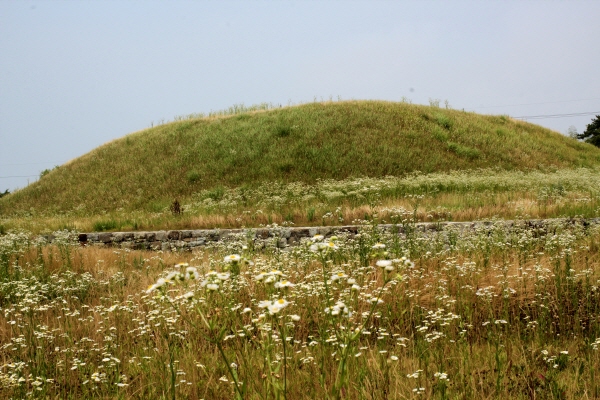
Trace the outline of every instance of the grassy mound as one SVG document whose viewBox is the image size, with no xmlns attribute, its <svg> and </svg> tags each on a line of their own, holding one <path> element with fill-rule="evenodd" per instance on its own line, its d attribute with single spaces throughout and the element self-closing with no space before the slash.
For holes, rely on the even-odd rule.
<svg viewBox="0 0 600 400">
<path fill-rule="evenodd" d="M 561 168 L 592 167 L 600 165 L 600 150 L 590 145 L 578 142 L 542 127 L 501 116 L 486 116 L 454 110 L 401 103 L 374 101 L 353 101 L 334 103 L 318 103 L 231 116 L 200 118 L 174 122 L 131 134 L 102 146 L 75 160 L 51 171 L 37 182 L 0 200 L 0 213 L 6 215 L 22 213 L 95 213 L 120 209 L 131 210 L 161 211 L 176 198 L 183 200 L 203 190 L 216 190 L 216 195 L 227 187 L 254 187 L 269 181 L 314 183 L 319 179 L 342 179 L 365 176 L 373 177 L 400 176 L 417 171 L 427 173 L 495 167 L 508 170 L 527 170 L 541 166 Z"/>
</svg>

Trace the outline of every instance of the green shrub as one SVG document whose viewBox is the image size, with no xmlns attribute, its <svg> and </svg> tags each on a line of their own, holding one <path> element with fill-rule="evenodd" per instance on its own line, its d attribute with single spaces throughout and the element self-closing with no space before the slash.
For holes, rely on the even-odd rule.
<svg viewBox="0 0 600 400">
<path fill-rule="evenodd" d="M 307 212 L 307 218 L 309 222 L 310 222 L 314 221 L 315 215 L 315 211 L 316 211 L 314 207 L 310 207 Z"/>
<path fill-rule="evenodd" d="M 293 163 L 289 162 L 281 162 L 278 167 L 281 172 L 285 173 L 289 173 L 293 168 Z"/>
<path fill-rule="evenodd" d="M 454 142 L 448 142 L 448 149 L 452 151 L 459 156 L 464 157 L 471 159 L 478 158 L 481 154 L 479 150 L 464 146 Z"/>
<path fill-rule="evenodd" d="M 111 220 L 102 221 L 98 221 L 94 223 L 93 228 L 93 230 L 98 232 L 111 230 L 116 229 L 117 229 L 118 225 L 116 221 L 111 219 Z"/>
<path fill-rule="evenodd" d="M 448 133 L 444 131 L 438 127 L 435 127 L 432 131 L 434 138 L 442 142 L 444 142 L 448 141 L 449 137 Z"/>
<path fill-rule="evenodd" d="M 290 126 L 279 124 L 281 125 L 277 125 L 275 131 L 275 136 L 280 137 L 286 137 L 291 135 L 292 131 L 291 127 L 288 127 Z"/>
<path fill-rule="evenodd" d="M 188 182 L 193 183 L 195 183 L 201 180 L 201 175 L 198 171 L 194 170 L 192 170 L 187 173 L 187 178 Z"/>
<path fill-rule="evenodd" d="M 44 170 L 40 172 L 40 178 L 41 178 L 47 175 L 52 171 L 58 169 L 59 167 L 57 164 L 54 168 L 50 169 L 44 169 Z"/>
<path fill-rule="evenodd" d="M 450 130 L 452 128 L 453 124 L 452 120 L 444 114 L 438 113 L 434 115 L 434 119 L 437 124 L 443 128 L 446 129 Z"/>
<path fill-rule="evenodd" d="M 222 186 L 218 186 L 206 192 L 206 197 L 204 198 L 209 198 L 215 201 L 220 201 L 223 197 L 225 193 L 225 188 Z"/>
</svg>

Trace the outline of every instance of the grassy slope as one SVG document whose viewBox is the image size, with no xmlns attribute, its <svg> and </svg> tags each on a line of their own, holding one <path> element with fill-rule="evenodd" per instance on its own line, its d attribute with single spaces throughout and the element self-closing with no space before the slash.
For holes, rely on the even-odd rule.
<svg viewBox="0 0 600 400">
<path fill-rule="evenodd" d="M 542 165 L 559 167 L 596 166 L 600 161 L 600 150 L 541 127 L 499 116 L 485 116 L 453 110 L 400 103 L 361 101 L 362 102 L 320 103 L 226 117 L 196 119 L 171 123 L 135 133 L 109 143 L 51 172 L 37 182 L 0 200 L 0 213 L 9 214 L 34 208 L 36 212 L 53 213 L 79 209 L 88 214 L 120 208 L 135 210 L 159 210 L 176 198 L 184 199 L 195 192 L 221 185 L 229 186 L 252 185 L 270 180 L 314 182 L 318 178 L 341 179 L 345 177 L 399 175 L 414 171 L 431 172 L 492 167 L 526 170 Z"/>
</svg>

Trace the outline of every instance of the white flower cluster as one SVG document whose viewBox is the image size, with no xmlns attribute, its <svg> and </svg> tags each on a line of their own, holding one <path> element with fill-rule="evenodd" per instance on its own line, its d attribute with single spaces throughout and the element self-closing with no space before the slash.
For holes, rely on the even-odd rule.
<svg viewBox="0 0 600 400">
<path fill-rule="evenodd" d="M 337 315 L 345 316 L 349 318 L 353 315 L 352 311 L 346 306 L 346 304 L 341 301 L 337 301 L 336 304 L 331 307 L 328 307 L 324 310 L 326 314 L 329 314 L 333 316 L 339 316 Z"/>
<path fill-rule="evenodd" d="M 312 236 L 311 240 L 313 244 L 310 246 L 310 250 L 314 252 L 322 252 L 334 250 L 338 250 L 338 247 L 335 242 L 338 238 L 336 236 L 332 236 L 329 240 L 326 240 L 324 236 L 320 234 Z"/>
<path fill-rule="evenodd" d="M 441 372 L 436 372 L 435 374 L 434 372 L 434 377 L 438 378 L 440 380 L 449 382 L 449 381 L 447 373 Z"/>
<path fill-rule="evenodd" d="M 255 281 L 262 282 L 267 285 L 273 285 L 274 288 L 282 291 L 286 291 L 296 285 L 284 278 L 284 274 L 279 270 L 272 270 L 268 272 L 261 272 L 255 276 Z M 273 315 L 278 313 L 291 303 L 284 298 L 280 298 L 272 301 L 270 300 L 263 300 L 258 302 L 258 307 L 262 309 L 267 309 L 270 314 Z"/>
<path fill-rule="evenodd" d="M 198 272 L 196 267 L 190 266 L 186 263 L 175 264 L 174 268 L 177 270 L 169 272 L 164 278 L 159 278 L 154 284 L 150 285 L 146 291 L 147 295 L 151 293 L 158 289 L 162 289 L 166 285 L 170 284 L 174 284 L 178 282 L 182 282 L 188 280 L 199 280 L 200 276 Z M 183 268 L 185 268 L 183 271 L 179 271 Z"/>
<path fill-rule="evenodd" d="M 272 284 L 276 283 L 283 277 L 283 273 L 279 270 L 272 270 L 268 272 L 261 272 L 253 278 L 258 281 L 261 281 L 266 284 Z"/>
<path fill-rule="evenodd" d="M 272 315 L 276 314 L 284 308 L 288 306 L 290 302 L 282 298 L 274 301 L 264 300 L 259 302 L 258 305 L 259 308 L 264 309 L 266 308 L 269 312 Z"/>
<path fill-rule="evenodd" d="M 205 275 L 205 279 L 200 283 L 200 286 L 205 288 L 210 291 L 215 291 L 219 289 L 222 282 L 227 280 L 230 278 L 230 274 L 225 272 L 210 271 Z"/>
<path fill-rule="evenodd" d="M 157 290 L 164 290 L 165 286 L 171 284 L 188 281 L 198 281 L 200 287 L 207 289 L 209 291 L 218 291 L 223 282 L 228 280 L 232 275 L 228 272 L 219 272 L 212 270 L 206 273 L 202 280 L 197 268 L 189 265 L 188 263 L 181 263 L 174 266 L 174 271 L 169 272 L 165 277 L 161 277 L 153 284 L 148 287 L 145 293 L 149 294 Z M 224 262 L 232 264 L 237 263 L 243 260 L 240 255 L 235 254 L 225 257 Z M 194 296 L 193 292 L 188 292 L 177 298 L 189 299 Z"/>
</svg>

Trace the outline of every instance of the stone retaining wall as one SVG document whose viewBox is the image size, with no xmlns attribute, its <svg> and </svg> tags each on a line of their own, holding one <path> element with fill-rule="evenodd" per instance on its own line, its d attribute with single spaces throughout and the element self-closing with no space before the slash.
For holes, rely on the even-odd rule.
<svg viewBox="0 0 600 400">
<path fill-rule="evenodd" d="M 251 241 L 263 241 L 272 240 L 272 243 L 281 248 L 297 244 L 304 238 L 310 238 L 319 233 L 326 237 L 343 232 L 354 235 L 366 227 L 357 225 L 350 226 L 328 227 L 279 227 L 248 229 L 177 230 L 140 232 L 120 232 L 82 233 L 78 234 L 78 240 L 83 245 L 87 245 L 153 250 L 189 250 L 223 240 L 241 238 Z M 409 226 L 422 231 L 430 230 L 437 231 L 449 228 L 462 230 L 501 224 L 512 226 L 516 224 L 524 225 L 533 228 L 544 228 L 552 224 L 561 223 L 569 223 L 587 225 L 600 223 L 600 218 L 592 219 L 561 219 L 514 221 L 451 222 L 433 223 L 420 223 Z M 382 230 L 398 229 L 401 234 L 404 227 L 397 225 L 388 225 L 377 225 Z M 53 238 L 51 234 L 45 237 L 51 242 Z"/>
<path fill-rule="evenodd" d="M 95 233 L 79 233 L 78 238 L 82 245 L 110 246 L 135 249 L 168 250 L 191 249 L 204 246 L 212 242 L 238 238 L 244 238 L 251 241 L 264 240 L 272 240 L 281 248 L 299 243 L 302 238 L 310 238 L 317 234 L 330 235 L 334 231 L 344 231 L 355 235 L 358 231 L 358 227 L 349 226 L 345 227 L 334 227 L 286 228 L 282 227 L 274 228 L 242 229 L 183 230 L 158 231 L 146 232 L 117 232 Z"/>
</svg>

